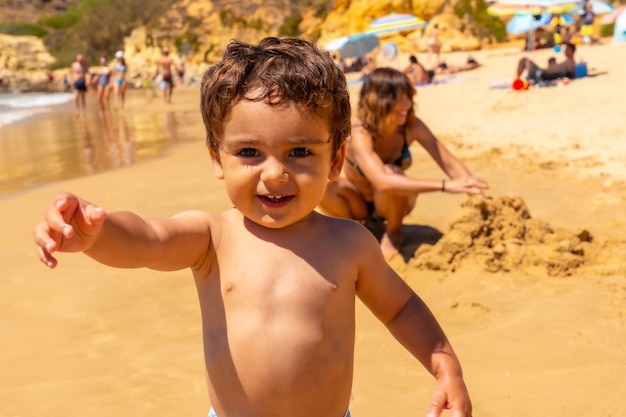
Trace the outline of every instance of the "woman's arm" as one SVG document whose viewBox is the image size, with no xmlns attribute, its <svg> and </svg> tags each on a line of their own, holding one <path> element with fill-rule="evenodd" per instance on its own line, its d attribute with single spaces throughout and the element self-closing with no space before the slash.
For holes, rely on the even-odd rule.
<svg viewBox="0 0 626 417">
<path fill-rule="evenodd" d="M 353 129 L 350 145 L 351 149 L 350 156 L 358 165 L 361 171 L 373 188 L 379 191 L 402 195 L 413 195 L 426 192 L 440 191 L 456 193 L 480 194 L 487 184 L 478 178 L 473 177 L 469 171 L 435 138 L 427 127 L 420 122 L 425 130 L 413 128 L 407 132 L 407 143 L 418 140 L 452 180 L 417 178 L 405 175 L 392 167 L 386 165 L 374 150 L 372 136 L 365 128 L 359 127 Z"/>
<path fill-rule="evenodd" d="M 444 172 L 451 179 L 473 176 L 468 168 L 446 148 L 444 144 L 437 139 L 432 132 L 421 119 L 416 118 L 413 124 L 407 131 L 407 141 L 409 145 L 416 140 L 429 154 L 437 164 Z"/>
</svg>

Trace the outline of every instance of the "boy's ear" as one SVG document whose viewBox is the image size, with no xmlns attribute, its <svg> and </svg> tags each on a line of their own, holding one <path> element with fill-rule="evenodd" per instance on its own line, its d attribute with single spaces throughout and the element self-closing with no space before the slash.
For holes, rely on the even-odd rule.
<svg viewBox="0 0 626 417">
<path fill-rule="evenodd" d="M 209 153 L 211 158 L 215 176 L 219 179 L 224 179 L 224 173 L 220 162 L 214 150 L 210 149 L 209 148 Z"/>
<path fill-rule="evenodd" d="M 333 181 L 339 178 L 345 160 L 346 148 L 346 143 L 345 141 L 337 151 L 332 161 L 328 177 L 329 180 Z"/>
</svg>

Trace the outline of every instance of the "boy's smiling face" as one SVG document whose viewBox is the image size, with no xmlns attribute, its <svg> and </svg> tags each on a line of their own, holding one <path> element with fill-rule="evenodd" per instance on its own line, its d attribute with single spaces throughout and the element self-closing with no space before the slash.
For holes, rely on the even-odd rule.
<svg viewBox="0 0 626 417">
<path fill-rule="evenodd" d="M 264 103 L 243 100 L 234 106 L 229 119 L 224 125 L 223 136 L 219 151 L 219 158 L 211 151 L 216 177 L 225 180 L 227 192 L 234 205 L 245 216 L 257 224 L 272 228 L 279 228 L 291 225 L 307 217 L 315 208 L 323 197 L 328 180 L 338 179 L 344 160 L 345 144 L 332 157 L 332 146 L 327 122 L 315 117 L 308 112 L 302 112 L 292 104 L 273 106 Z"/>
</svg>

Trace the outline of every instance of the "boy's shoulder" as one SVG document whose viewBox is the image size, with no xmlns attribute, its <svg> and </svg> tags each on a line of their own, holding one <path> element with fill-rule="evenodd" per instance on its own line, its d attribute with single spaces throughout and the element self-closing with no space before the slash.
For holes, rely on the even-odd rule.
<svg viewBox="0 0 626 417">
<path fill-rule="evenodd" d="M 375 238 L 369 230 L 359 222 L 354 220 L 342 218 L 332 217 L 319 213 L 314 213 L 321 218 L 320 219 L 326 232 L 325 236 L 330 240 L 337 241 L 344 241 L 347 243 L 352 243 L 352 247 L 359 243 L 375 242 Z M 377 243 L 375 246 L 378 247 Z"/>
</svg>

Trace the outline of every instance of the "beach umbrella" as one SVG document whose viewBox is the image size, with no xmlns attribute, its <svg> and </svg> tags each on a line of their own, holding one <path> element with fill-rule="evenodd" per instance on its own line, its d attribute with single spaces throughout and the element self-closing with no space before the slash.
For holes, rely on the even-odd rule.
<svg viewBox="0 0 626 417">
<path fill-rule="evenodd" d="M 529 13 L 519 13 L 513 16 L 513 18 L 507 23 L 506 28 L 507 32 L 513 34 L 519 34 L 526 33 L 537 28 L 548 25 L 552 16 L 550 13 L 545 12 L 540 15 L 533 15 Z"/>
<path fill-rule="evenodd" d="M 553 14 L 555 15 L 550 14 L 550 18 L 549 23 L 550 26 L 555 26 L 559 25 L 562 26 L 573 25 L 576 23 L 576 19 L 572 16 L 569 14 Z"/>
<path fill-rule="evenodd" d="M 488 14 L 496 16 L 507 16 L 516 15 L 520 13 L 527 15 L 540 16 L 544 13 L 561 14 L 577 8 L 578 0 L 494 0 L 487 9 Z M 533 43 L 533 30 L 528 29 L 528 37 L 529 45 Z"/>
<path fill-rule="evenodd" d="M 381 34 L 397 32 L 414 30 L 418 28 L 426 26 L 427 22 L 414 15 L 408 14 L 391 13 L 376 19 L 370 23 L 365 33 L 376 34 Z"/>
<path fill-rule="evenodd" d="M 327 43 L 324 47 L 327 51 L 335 51 L 339 52 L 340 56 L 344 58 L 349 58 L 360 57 L 370 52 L 379 45 L 380 42 L 378 37 L 374 34 L 366 33 L 359 33 L 351 35 L 345 36 L 333 40 Z"/>
<path fill-rule="evenodd" d="M 487 9 L 487 13 L 494 16 L 508 16 L 515 15 L 519 13 L 524 13 L 534 15 L 540 15 L 541 13 L 548 12 L 555 14 L 560 14 L 577 8 L 578 0 L 498 0 L 491 3 L 491 4 Z"/>
<path fill-rule="evenodd" d="M 507 23 L 506 27 L 507 33 L 516 34 L 526 33 L 532 30 L 544 26 L 554 26 L 559 25 L 563 26 L 568 25 L 572 25 L 576 23 L 576 19 L 572 16 L 568 14 L 554 14 L 547 12 L 545 12 L 540 15 L 534 15 L 527 13 L 521 13 L 517 14 Z"/>
<path fill-rule="evenodd" d="M 607 14 L 606 14 L 600 19 L 600 23 L 604 25 L 608 25 L 614 23 L 618 16 L 620 16 L 623 11 L 626 10 L 626 6 L 622 6 L 615 9 L 611 12 Z"/>
<path fill-rule="evenodd" d="M 487 13 L 491 15 L 500 16 L 515 15 L 518 13 L 524 13 L 532 15 L 541 15 L 541 13 L 548 12 L 556 14 L 561 14 L 573 9 L 577 8 L 578 0 L 495 0 L 487 9 Z M 527 45 L 534 45 L 534 30 L 529 30 L 527 37 Z M 527 59 L 527 72 L 529 63 Z"/>
<path fill-rule="evenodd" d="M 597 15 L 610 13 L 615 10 L 614 6 L 609 3 L 603 1 L 595 0 L 590 1 L 593 13 Z M 578 6 L 579 10 L 578 9 L 578 14 L 583 14 L 584 2 L 579 2 L 577 6 Z"/>
</svg>

